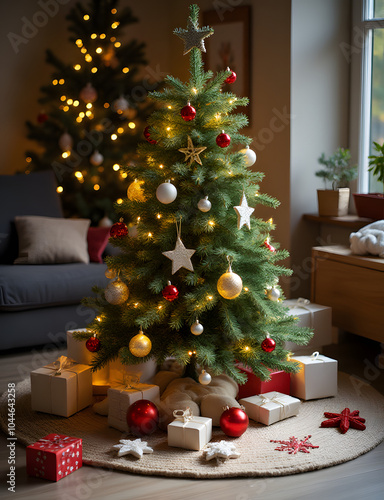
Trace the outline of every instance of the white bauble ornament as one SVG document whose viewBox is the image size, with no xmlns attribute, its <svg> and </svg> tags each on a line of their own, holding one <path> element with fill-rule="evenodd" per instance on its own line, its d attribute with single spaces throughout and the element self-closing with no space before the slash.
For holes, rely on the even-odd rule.
<svg viewBox="0 0 384 500">
<path fill-rule="evenodd" d="M 177 195 L 177 190 L 175 186 L 168 181 L 165 182 L 159 185 L 156 191 L 156 196 L 159 201 L 164 204 L 168 204 L 173 202 L 176 199 Z"/>
<path fill-rule="evenodd" d="M 58 143 L 61 150 L 64 151 L 69 151 L 72 149 L 73 143 L 73 138 L 67 131 L 60 136 L 59 141 Z"/>
<path fill-rule="evenodd" d="M 86 103 L 92 103 L 97 100 L 98 95 L 96 90 L 92 85 L 91 83 L 87 83 L 85 87 L 81 90 L 79 95 L 80 99 L 84 101 Z"/>
<path fill-rule="evenodd" d="M 256 161 L 257 157 L 255 152 L 247 146 L 239 152 L 244 154 L 246 166 L 249 167 L 253 165 Z"/>
<path fill-rule="evenodd" d="M 221 276 L 218 281 L 217 285 L 217 289 L 219 293 L 223 298 L 231 300 L 239 296 L 242 290 L 243 283 L 241 277 L 235 273 L 233 273 L 230 264 L 228 271 Z"/>
<path fill-rule="evenodd" d="M 113 225 L 113 221 L 106 215 L 101 219 L 100 220 L 98 224 L 99 227 L 109 227 Z"/>
<path fill-rule="evenodd" d="M 123 97 L 125 96 L 121 96 L 113 102 L 113 108 L 116 112 L 121 113 L 125 111 L 129 108 L 129 104 L 127 100 Z"/>
<path fill-rule="evenodd" d="M 128 299 L 129 295 L 129 290 L 127 286 L 118 278 L 117 280 L 110 283 L 106 287 L 104 292 L 105 298 L 110 304 L 115 305 L 119 305 L 124 303 Z"/>
<path fill-rule="evenodd" d="M 95 166 L 98 166 L 102 164 L 104 159 L 103 155 L 97 150 L 95 150 L 91 156 L 90 159 L 90 163 Z"/>
<path fill-rule="evenodd" d="M 194 324 L 191 325 L 190 329 L 192 334 L 197 335 L 195 336 L 202 334 L 204 330 L 204 326 L 199 323 L 199 320 L 196 320 Z"/>
<path fill-rule="evenodd" d="M 211 203 L 208 199 L 208 196 L 206 196 L 200 200 L 197 205 L 199 210 L 203 212 L 208 212 L 211 208 Z"/>
<path fill-rule="evenodd" d="M 278 288 L 274 287 L 266 291 L 267 297 L 268 299 L 272 301 L 278 301 L 281 295 L 281 294 Z"/>
<path fill-rule="evenodd" d="M 210 374 L 208 373 L 204 370 L 203 369 L 198 378 L 200 384 L 204 385 L 208 385 L 211 381 L 212 380 Z"/>
</svg>

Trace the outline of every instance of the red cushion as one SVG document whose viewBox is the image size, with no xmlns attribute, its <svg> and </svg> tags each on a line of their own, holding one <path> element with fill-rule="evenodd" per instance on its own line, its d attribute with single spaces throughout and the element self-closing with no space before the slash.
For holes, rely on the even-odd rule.
<svg viewBox="0 0 384 500">
<path fill-rule="evenodd" d="M 88 251 L 90 259 L 90 262 L 94 262 L 103 263 L 102 256 L 104 251 L 109 240 L 110 234 L 110 227 L 89 227 L 87 235 Z"/>
</svg>

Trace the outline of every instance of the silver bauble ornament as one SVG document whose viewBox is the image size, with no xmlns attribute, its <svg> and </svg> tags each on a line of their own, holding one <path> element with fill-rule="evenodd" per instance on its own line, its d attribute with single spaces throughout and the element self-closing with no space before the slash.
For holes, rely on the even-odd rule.
<svg viewBox="0 0 384 500">
<path fill-rule="evenodd" d="M 92 165 L 97 166 L 101 165 L 103 163 L 104 159 L 103 155 L 97 150 L 95 150 L 91 156 L 89 160 Z"/>
<path fill-rule="evenodd" d="M 203 333 L 204 329 L 203 325 L 200 324 L 198 319 L 197 321 L 196 319 L 195 323 L 192 324 L 190 328 L 192 334 L 197 335 L 199 335 Z"/>
<path fill-rule="evenodd" d="M 217 285 L 217 289 L 219 293 L 223 298 L 228 299 L 233 299 L 239 296 L 242 290 L 243 283 L 241 277 L 235 273 L 232 272 L 231 266 L 230 265 L 228 271 L 221 276 L 218 281 Z"/>
<path fill-rule="evenodd" d="M 212 380 L 211 375 L 204 370 L 203 369 L 198 378 L 200 384 L 204 385 L 208 385 L 211 381 Z"/>
<path fill-rule="evenodd" d="M 177 190 L 175 186 L 168 181 L 165 182 L 159 185 L 156 191 L 156 196 L 159 201 L 164 204 L 168 204 L 173 202 L 176 199 L 177 195 Z"/>
<path fill-rule="evenodd" d="M 124 96 L 121 96 L 113 102 L 113 109 L 120 114 L 125 111 L 129 108 L 129 104 L 127 100 L 126 100 Z"/>
<path fill-rule="evenodd" d="M 240 149 L 240 153 L 243 153 L 245 160 L 246 166 L 249 167 L 253 165 L 256 161 L 257 157 L 255 152 L 247 146 L 247 147 L 241 150 Z"/>
<path fill-rule="evenodd" d="M 127 286 L 119 278 L 115 281 L 109 283 L 105 289 L 105 298 L 110 304 L 115 305 L 119 305 L 124 303 L 128 299 L 129 295 L 129 291 Z"/>
<path fill-rule="evenodd" d="M 211 203 L 208 199 L 208 196 L 206 196 L 200 200 L 197 205 L 199 210 L 202 212 L 208 212 L 211 208 Z"/>
<path fill-rule="evenodd" d="M 280 298 L 281 294 L 279 289 L 275 287 L 271 288 L 272 289 L 267 290 L 267 298 L 272 301 L 278 301 Z"/>
<path fill-rule="evenodd" d="M 60 136 L 59 141 L 58 143 L 61 150 L 64 151 L 69 151 L 72 149 L 73 143 L 73 138 L 67 131 Z"/>
<path fill-rule="evenodd" d="M 91 83 L 87 83 L 85 87 L 81 90 L 79 95 L 80 99 L 84 101 L 86 103 L 92 103 L 97 100 L 98 94 L 96 90 L 92 85 Z"/>
</svg>

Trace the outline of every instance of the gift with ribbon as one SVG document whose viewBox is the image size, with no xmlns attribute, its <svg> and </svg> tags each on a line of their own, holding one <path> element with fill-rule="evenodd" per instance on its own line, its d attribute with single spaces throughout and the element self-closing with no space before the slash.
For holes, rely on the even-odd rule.
<svg viewBox="0 0 384 500">
<path fill-rule="evenodd" d="M 27 474 L 31 476 L 38 477 L 54 481 L 60 480 L 78 469 L 82 466 L 82 439 L 58 434 L 49 434 L 26 448 L 26 454 Z"/>
<path fill-rule="evenodd" d="M 332 343 L 332 310 L 330 307 L 312 303 L 307 298 L 300 298 L 296 299 L 291 299 L 283 301 L 283 305 L 288 308 L 288 314 L 294 316 L 298 320 L 297 325 L 301 327 L 306 327 L 312 329 L 314 334 L 309 343 L 305 346 L 299 345 L 289 341 L 285 342 L 285 348 L 297 354 L 307 354 L 320 349 L 324 346 Z"/>
<path fill-rule="evenodd" d="M 193 450 L 200 450 L 212 439 L 212 419 L 204 417 L 194 416 L 189 407 L 185 410 L 174 410 L 173 415 L 176 419 L 167 426 L 168 438 L 168 445 L 170 446 Z"/>
<path fill-rule="evenodd" d="M 92 403 L 92 377 L 91 368 L 87 365 L 78 364 L 71 359 L 65 356 L 60 356 L 55 362 L 35 370 L 30 373 L 31 385 L 31 398 L 32 410 L 68 417 L 88 406 Z"/>
<path fill-rule="evenodd" d="M 274 391 L 242 399 L 238 402 L 244 406 L 246 412 L 249 418 L 258 422 L 269 425 L 287 418 L 298 414 L 300 409 L 301 401 L 298 399 L 285 394 Z"/>
<path fill-rule="evenodd" d="M 334 396 L 337 394 L 337 380 L 338 364 L 337 360 L 321 355 L 317 351 L 309 356 L 292 356 L 290 360 L 300 364 L 300 371 L 291 375 L 291 395 L 306 400 L 322 398 Z"/>
<path fill-rule="evenodd" d="M 243 373 L 247 374 L 247 381 L 243 384 L 238 384 L 238 392 L 237 399 L 245 398 L 263 393 L 274 391 L 290 395 L 290 374 L 280 370 L 275 370 L 269 369 L 270 373 L 270 379 L 264 381 L 254 374 L 251 368 L 242 364 L 237 364 L 237 368 Z"/>
<path fill-rule="evenodd" d="M 115 375 L 113 382 L 112 380 L 113 387 L 108 389 L 108 424 L 113 427 L 121 431 L 129 431 L 127 420 L 127 412 L 129 407 L 135 402 L 142 399 L 148 400 L 156 404 L 160 402 L 160 394 L 159 387 L 156 385 L 141 383 L 139 375 L 130 373 L 126 370 L 120 370 L 120 376 Z"/>
</svg>

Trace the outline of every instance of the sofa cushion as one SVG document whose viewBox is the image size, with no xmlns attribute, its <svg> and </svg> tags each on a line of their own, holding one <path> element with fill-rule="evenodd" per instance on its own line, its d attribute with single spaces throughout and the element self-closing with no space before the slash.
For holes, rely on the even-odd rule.
<svg viewBox="0 0 384 500">
<path fill-rule="evenodd" d="M 109 240 L 110 234 L 110 227 L 89 227 L 87 237 L 88 247 L 88 251 L 90 262 L 103 262 L 102 255 L 105 250 Z"/>
<path fill-rule="evenodd" d="M 19 242 L 19 257 L 13 262 L 16 264 L 48 264 L 71 263 L 76 262 L 89 263 L 89 259 L 87 243 L 87 234 L 90 223 L 90 219 L 66 219 L 54 217 L 28 216 L 16 216 L 15 220 Z"/>
<path fill-rule="evenodd" d="M 54 217 L 63 217 L 59 195 L 56 191 L 57 184 L 53 171 L 43 171 L 29 174 L 3 175 L 0 176 L 0 263 L 12 263 L 17 256 L 18 252 L 16 228 L 13 221 L 16 215 L 34 215 Z"/>
<path fill-rule="evenodd" d="M 24 310 L 48 306 L 72 304 L 79 303 L 83 297 L 92 295 L 92 287 L 96 285 L 105 288 L 109 281 L 105 276 L 106 265 L 93 263 L 88 264 L 75 263 L 71 264 L 45 265 L 25 265 L 21 266 L 11 265 L 0 265 L 0 310 L 7 311 Z"/>
</svg>

